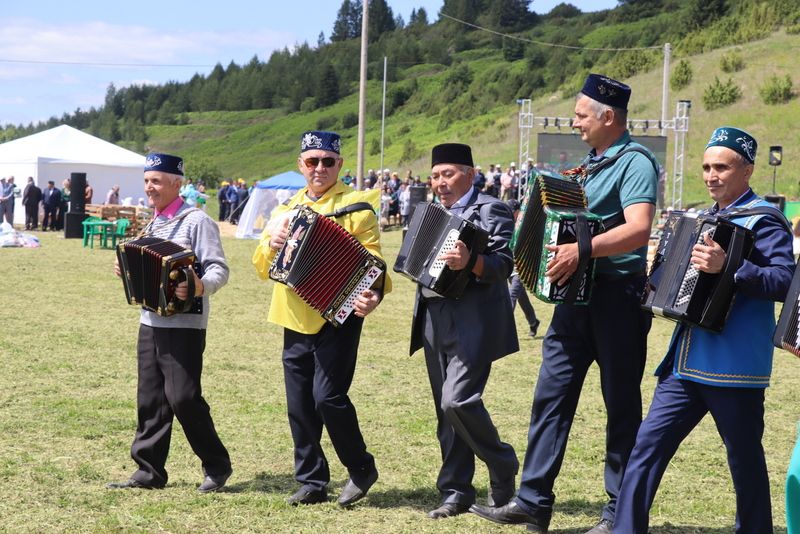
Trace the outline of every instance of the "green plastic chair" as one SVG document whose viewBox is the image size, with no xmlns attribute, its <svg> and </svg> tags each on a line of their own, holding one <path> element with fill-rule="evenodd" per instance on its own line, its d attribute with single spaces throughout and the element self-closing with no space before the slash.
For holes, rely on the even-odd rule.
<svg viewBox="0 0 800 534">
<path fill-rule="evenodd" d="M 127 229 L 130 223 L 130 220 L 126 218 L 119 218 L 115 223 L 115 228 L 113 232 L 107 233 L 104 237 L 105 242 L 103 244 L 104 248 L 108 246 L 108 239 L 110 236 L 112 243 L 110 248 L 115 248 L 117 244 L 117 239 L 119 238 L 121 242 L 125 237 L 127 232 Z"/>
<path fill-rule="evenodd" d="M 82 221 L 83 229 L 83 247 L 85 247 L 91 243 L 93 249 L 93 244 L 94 236 L 98 235 L 102 237 L 102 230 L 91 223 L 93 223 L 101 220 L 101 218 L 95 216 L 91 216 Z"/>
</svg>

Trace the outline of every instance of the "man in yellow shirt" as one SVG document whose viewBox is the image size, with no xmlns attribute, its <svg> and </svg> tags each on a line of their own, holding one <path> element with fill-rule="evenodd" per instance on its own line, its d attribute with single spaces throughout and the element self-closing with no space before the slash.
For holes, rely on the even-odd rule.
<svg viewBox="0 0 800 534">
<path fill-rule="evenodd" d="M 327 430 L 337 455 L 348 470 L 350 477 L 338 499 L 339 505 L 348 506 L 363 498 L 379 476 L 372 456 L 367 450 L 348 391 L 354 374 L 363 318 L 371 312 L 392 287 L 387 275 L 382 287 L 373 286 L 356 299 L 354 312 L 340 328 L 333 327 L 286 285 L 274 285 L 268 320 L 284 328 L 283 361 L 289 423 L 295 447 L 295 477 L 302 487 L 287 500 L 291 505 L 327 502 L 327 485 L 330 479 L 328 463 L 320 443 L 323 424 Z M 355 191 L 337 178 L 344 162 L 340 155 L 341 142 L 339 135 L 333 132 L 311 131 L 303 133 L 298 166 L 308 185 L 275 209 L 252 259 L 260 278 L 267 279 L 271 262 L 288 238 L 288 225 L 295 207 L 304 205 L 321 214 L 330 214 L 366 200 L 371 193 Z M 371 208 L 346 212 L 334 219 L 376 257 L 381 257 L 377 216 Z"/>
</svg>

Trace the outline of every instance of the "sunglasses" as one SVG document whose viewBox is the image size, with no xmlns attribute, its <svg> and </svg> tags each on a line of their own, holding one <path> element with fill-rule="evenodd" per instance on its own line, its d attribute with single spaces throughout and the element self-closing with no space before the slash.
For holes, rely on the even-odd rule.
<svg viewBox="0 0 800 534">
<path fill-rule="evenodd" d="M 322 158 L 314 157 L 302 159 L 307 168 L 312 169 L 316 168 L 321 161 L 324 168 L 330 168 L 334 166 L 338 160 L 337 158 L 333 157 L 324 157 Z"/>
</svg>

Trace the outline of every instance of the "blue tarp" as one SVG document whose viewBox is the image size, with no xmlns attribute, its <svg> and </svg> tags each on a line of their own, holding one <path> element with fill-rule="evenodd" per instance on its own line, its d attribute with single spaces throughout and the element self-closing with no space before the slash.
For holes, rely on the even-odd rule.
<svg viewBox="0 0 800 534">
<path fill-rule="evenodd" d="M 263 180 L 256 183 L 255 187 L 259 189 L 282 189 L 293 188 L 300 189 L 306 185 L 306 181 L 302 174 L 295 171 L 288 171 Z"/>
</svg>

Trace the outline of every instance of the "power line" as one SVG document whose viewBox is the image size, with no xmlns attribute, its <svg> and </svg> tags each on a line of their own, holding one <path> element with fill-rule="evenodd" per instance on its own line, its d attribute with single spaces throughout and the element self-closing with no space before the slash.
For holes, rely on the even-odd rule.
<svg viewBox="0 0 800 534">
<path fill-rule="evenodd" d="M 548 47 L 561 48 L 576 50 L 599 51 L 630 51 L 663 49 L 662 45 L 646 47 L 622 48 L 604 48 L 582 47 L 558 44 L 528 39 L 521 37 L 502 33 L 461 20 L 440 12 L 440 16 L 447 18 L 464 25 L 506 38 L 530 43 Z"/>
<path fill-rule="evenodd" d="M 154 68 L 165 67 L 172 68 L 179 67 L 194 68 L 213 67 L 217 65 L 191 64 L 155 64 L 133 63 L 90 62 L 72 61 L 36 60 L 26 60 L 6 59 L 0 58 L 0 63 L 31 64 L 73 65 L 82 66 L 95 66 L 118 67 L 143 67 Z"/>
</svg>

